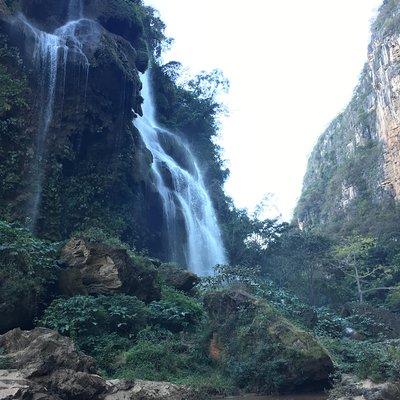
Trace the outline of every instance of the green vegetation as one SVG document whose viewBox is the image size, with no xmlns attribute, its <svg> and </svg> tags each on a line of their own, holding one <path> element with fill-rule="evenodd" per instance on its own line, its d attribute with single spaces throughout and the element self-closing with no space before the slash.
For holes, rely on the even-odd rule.
<svg viewBox="0 0 400 400">
<path fill-rule="evenodd" d="M 26 229 L 1 221 L 0 222 L 0 312 L 2 316 L 0 323 L 0 331 L 3 332 L 16 326 L 31 328 L 35 319 L 56 293 L 57 271 L 55 260 L 58 249 L 58 244 L 46 242 L 33 237 Z"/>
<path fill-rule="evenodd" d="M 339 371 L 378 381 L 399 380 L 400 292 L 400 208 L 378 188 L 382 177 L 382 146 L 370 137 L 375 118 L 367 102 L 373 86 L 365 69 L 356 93 L 349 107 L 331 124 L 312 155 L 296 217 L 308 224 L 305 230 L 276 220 L 260 220 L 260 212 L 251 215 L 235 206 L 222 189 L 228 174 L 217 141 L 220 115 L 225 112 L 220 96 L 230 85 L 219 69 L 184 80 L 179 62 L 161 65 L 161 52 L 172 42 L 164 36 L 165 26 L 156 11 L 137 0 L 111 0 L 100 7 L 98 21 L 106 28 L 92 60 L 86 102 L 81 113 L 77 113 L 77 94 L 73 86 L 66 84 L 62 107 L 57 101 L 49 145 L 37 237 L 16 223 L 0 221 L 0 332 L 17 327 L 45 326 L 73 339 L 79 348 L 95 358 L 103 373 L 112 378 L 163 380 L 190 385 L 206 395 L 233 393 L 240 390 L 264 393 L 319 387 L 329 383 L 328 375 L 332 373 L 331 356 Z M 231 266 L 217 265 L 214 276 L 202 279 L 200 285 L 189 293 L 170 288 L 162 278 L 162 263 L 145 255 L 166 259 L 162 208 L 148 172 L 152 161 L 132 123 L 133 111 L 140 114 L 140 85 L 138 71 L 144 72 L 150 62 L 159 122 L 177 132 L 192 149 L 204 171 L 206 184 L 216 208 Z M 38 111 L 28 107 L 38 94 L 38 83 L 6 36 L 0 36 L 0 209 L 4 220 L 25 222 L 29 203 L 35 128 L 30 122 Z M 90 241 L 125 250 L 137 269 L 137 284 L 126 294 L 61 297 L 58 278 L 58 240 L 67 239 L 73 233 Z M 396 1 L 386 0 L 374 28 L 382 35 L 396 26 L 399 13 Z M 158 294 L 148 299 L 142 292 L 148 271 Z M 0 369 L 8 366 L 0 351 Z"/>
</svg>

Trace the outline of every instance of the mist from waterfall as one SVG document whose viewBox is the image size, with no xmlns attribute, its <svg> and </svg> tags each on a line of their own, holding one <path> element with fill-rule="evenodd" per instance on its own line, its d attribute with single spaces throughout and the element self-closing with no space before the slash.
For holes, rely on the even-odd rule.
<svg viewBox="0 0 400 400">
<path fill-rule="evenodd" d="M 74 57 L 83 69 L 84 89 L 85 96 L 89 70 L 89 62 L 83 50 L 84 43 L 91 39 L 90 35 L 95 31 L 98 23 L 83 17 L 83 5 L 82 0 L 69 0 L 67 22 L 52 33 L 45 32 L 34 26 L 23 14 L 19 14 L 15 21 L 25 33 L 27 37 L 33 38 L 33 62 L 39 76 L 40 92 L 40 103 L 39 118 L 34 166 L 34 179 L 31 205 L 28 213 L 30 229 L 34 231 L 39 213 L 43 189 L 46 151 L 46 144 L 50 127 L 53 117 L 57 88 L 63 92 L 66 78 L 68 57 Z"/>
<path fill-rule="evenodd" d="M 135 119 L 134 123 L 139 131 L 146 146 L 153 155 L 152 171 L 157 189 L 162 201 L 167 234 L 169 242 L 170 257 L 172 261 L 184 263 L 195 273 L 201 276 L 212 275 L 215 264 L 222 264 L 226 263 L 225 251 L 215 212 L 209 195 L 204 184 L 203 177 L 196 160 L 189 147 L 181 137 L 160 126 L 157 122 L 153 95 L 152 93 L 150 72 L 146 72 L 142 77 L 143 116 Z M 182 235 L 182 220 L 184 225 Z"/>
</svg>

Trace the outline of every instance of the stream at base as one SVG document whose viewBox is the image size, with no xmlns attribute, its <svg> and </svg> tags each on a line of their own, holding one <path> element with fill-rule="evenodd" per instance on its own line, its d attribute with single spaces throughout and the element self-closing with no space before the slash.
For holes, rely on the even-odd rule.
<svg viewBox="0 0 400 400">
<path fill-rule="evenodd" d="M 327 394 L 321 393 L 323 394 L 310 394 L 278 395 L 262 396 L 250 395 L 234 396 L 225 398 L 225 400 L 327 400 L 328 398 Z"/>
</svg>

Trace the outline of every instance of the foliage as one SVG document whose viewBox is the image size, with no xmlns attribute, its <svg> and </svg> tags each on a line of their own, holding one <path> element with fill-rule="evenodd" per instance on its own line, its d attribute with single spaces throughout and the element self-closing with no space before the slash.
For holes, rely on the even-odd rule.
<svg viewBox="0 0 400 400">
<path fill-rule="evenodd" d="M 37 239 L 27 230 L 17 225 L 0 221 L 0 309 L 2 316 L 0 324 L 0 331 L 11 329 L 18 326 L 28 328 L 32 326 L 33 319 L 39 315 L 44 307 L 55 294 L 55 286 L 57 278 L 57 269 L 55 263 L 59 245 Z"/>
<path fill-rule="evenodd" d="M 163 298 L 159 301 L 152 302 L 149 307 L 153 323 L 158 324 L 162 327 L 173 332 L 178 332 L 183 330 L 192 329 L 201 321 L 204 315 L 203 305 L 194 299 L 187 296 L 182 293 L 171 288 L 163 288 Z"/>
<path fill-rule="evenodd" d="M 124 362 L 116 373 L 117 378 L 158 380 L 167 381 L 179 384 L 185 384 L 197 389 L 204 394 L 226 394 L 233 391 L 233 385 L 230 379 L 208 355 L 208 330 L 206 325 L 202 325 L 196 333 L 174 334 L 158 327 L 148 328 L 139 333 L 138 342 L 124 354 Z"/>
<path fill-rule="evenodd" d="M 399 20 L 399 3 L 395 0 L 385 0 L 381 6 L 379 10 L 378 16 L 374 22 L 372 26 L 373 32 L 381 37 L 394 33 L 396 30 L 400 21 Z"/>
<path fill-rule="evenodd" d="M 348 339 L 324 339 L 324 343 L 331 353 L 338 365 L 341 372 L 355 374 L 363 379 L 368 378 L 378 381 L 399 380 L 400 355 L 397 342 L 356 341 Z"/>
<path fill-rule="evenodd" d="M 0 185 L 2 189 L 0 199 L 0 207 L 3 218 L 7 218 L 15 212 L 21 213 L 20 209 L 25 204 L 13 204 L 9 201 L 15 198 L 25 200 L 22 194 L 26 190 L 26 186 L 29 184 L 28 179 L 24 180 L 24 175 L 28 178 L 27 165 L 33 160 L 27 149 L 31 142 L 29 135 L 24 135 L 24 128 L 26 125 L 26 118 L 28 115 L 28 108 L 30 92 L 28 88 L 26 74 L 18 50 L 8 44 L 6 38 L 0 34 Z"/>
<path fill-rule="evenodd" d="M 330 292 L 335 284 L 332 276 L 329 270 L 331 263 L 330 249 L 332 245 L 330 239 L 320 234 L 308 231 L 301 231 L 295 228 L 291 227 L 273 243 L 266 251 L 265 262 L 262 268 L 263 275 L 270 277 L 280 286 L 293 291 L 301 298 L 312 305 L 324 305 L 337 295 L 338 291 L 333 290 L 334 294 Z"/>
<path fill-rule="evenodd" d="M 0 370 L 9 369 L 11 364 L 8 356 L 4 355 L 4 349 L 0 347 Z"/>
<path fill-rule="evenodd" d="M 44 326 L 59 331 L 61 334 L 69 336 L 75 339 L 79 342 L 82 337 L 87 336 L 100 336 L 106 334 L 116 333 L 121 336 L 133 337 L 146 325 L 148 317 L 148 312 L 145 304 L 135 297 L 120 294 L 122 295 L 102 296 L 97 297 L 85 296 L 77 296 L 67 299 L 59 299 L 54 301 L 46 310 L 44 315 L 39 323 Z"/>
</svg>

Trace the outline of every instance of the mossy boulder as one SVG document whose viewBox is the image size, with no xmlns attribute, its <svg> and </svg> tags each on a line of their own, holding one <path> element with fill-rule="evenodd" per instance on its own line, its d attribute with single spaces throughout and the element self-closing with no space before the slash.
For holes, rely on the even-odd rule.
<svg viewBox="0 0 400 400">
<path fill-rule="evenodd" d="M 220 362 L 224 364 L 239 386 L 247 390 L 259 392 L 271 392 L 275 391 L 286 392 L 301 388 L 312 389 L 325 387 L 330 384 L 330 376 L 334 370 L 333 363 L 327 351 L 312 335 L 297 327 L 284 318 L 277 310 L 266 302 L 242 290 L 221 290 L 208 293 L 205 297 L 205 306 L 211 318 L 213 333 L 213 342 L 217 344 L 220 352 Z"/>
<path fill-rule="evenodd" d="M 79 295 L 124 293 L 135 296 L 147 302 L 160 299 L 161 294 L 157 279 L 157 273 L 152 263 L 146 259 L 138 256 L 131 256 L 126 249 L 120 248 L 103 243 L 93 242 L 83 238 L 72 238 L 61 251 L 60 263 L 63 267 L 60 277 L 60 289 L 63 294 L 69 296 Z"/>
</svg>

